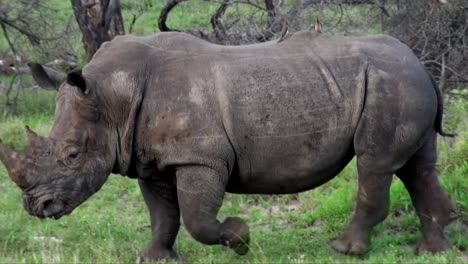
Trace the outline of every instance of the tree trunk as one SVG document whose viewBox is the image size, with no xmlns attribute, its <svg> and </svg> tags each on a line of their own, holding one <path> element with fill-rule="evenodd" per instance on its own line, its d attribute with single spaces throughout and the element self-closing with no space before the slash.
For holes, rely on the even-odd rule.
<svg viewBox="0 0 468 264">
<path fill-rule="evenodd" d="M 105 41 L 109 41 L 117 35 L 121 35 L 125 34 L 123 19 L 121 13 L 120 0 L 71 0 L 75 17 L 83 36 L 83 43 L 86 53 L 86 57 L 89 62 L 94 54 Z"/>
</svg>

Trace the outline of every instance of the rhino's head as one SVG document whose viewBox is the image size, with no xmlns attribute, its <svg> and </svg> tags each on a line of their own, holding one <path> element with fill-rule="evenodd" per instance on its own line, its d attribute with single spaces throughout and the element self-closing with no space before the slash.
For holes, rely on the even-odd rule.
<svg viewBox="0 0 468 264">
<path fill-rule="evenodd" d="M 50 70 L 46 70 L 39 65 L 30 65 L 35 79 L 41 85 L 56 86 L 58 90 L 56 102 L 55 122 L 48 137 L 40 137 L 26 126 L 26 132 L 29 142 L 29 151 L 25 154 L 21 154 L 0 144 L 0 159 L 7 168 L 9 176 L 23 191 L 23 205 L 30 214 L 40 217 L 53 217 L 57 219 L 72 212 L 75 208 L 100 189 L 112 171 L 116 159 L 115 144 L 116 136 L 111 127 L 102 115 L 93 81 L 85 78 L 79 70 L 63 76 L 57 73 L 51 74 Z"/>
</svg>

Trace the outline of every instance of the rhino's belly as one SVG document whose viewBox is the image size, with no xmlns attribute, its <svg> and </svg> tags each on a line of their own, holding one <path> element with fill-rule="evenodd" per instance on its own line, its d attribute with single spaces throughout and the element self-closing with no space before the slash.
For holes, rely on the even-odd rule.
<svg viewBox="0 0 468 264">
<path fill-rule="evenodd" d="M 320 131 L 303 135 L 286 135 L 275 137 L 244 138 L 245 143 L 236 154 L 237 160 L 237 165 L 230 178 L 227 188 L 227 192 L 240 193 L 278 194 L 293 193 L 309 190 L 322 184 L 333 178 L 347 165 L 354 155 L 352 144 L 352 135 L 348 133 L 340 133 L 340 128 L 333 131 Z M 343 127 L 343 131 L 350 131 Z"/>
</svg>

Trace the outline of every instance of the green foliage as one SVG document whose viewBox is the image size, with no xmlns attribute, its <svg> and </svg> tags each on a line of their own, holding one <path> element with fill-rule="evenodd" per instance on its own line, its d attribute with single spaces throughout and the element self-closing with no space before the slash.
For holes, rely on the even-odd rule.
<svg viewBox="0 0 468 264">
<path fill-rule="evenodd" d="M 0 1 L 0 4 L 6 13 L 4 16 L 11 22 L 11 26 L 7 25 L 6 28 L 10 39 L 18 55 L 24 56 L 27 60 L 43 62 L 53 59 L 65 52 L 70 52 L 74 53 L 81 49 L 81 37 L 75 23 L 70 1 L 56 0 L 45 0 L 38 3 L 26 1 Z M 0 44 L 0 54 L 14 55 L 2 31 L 1 33 Z M 25 34 L 21 34 L 20 31 L 29 33 L 27 35 L 34 37 L 28 38 Z"/>
<path fill-rule="evenodd" d="M 456 97 L 450 98 L 445 117 L 445 130 L 450 131 L 456 131 L 457 135 L 454 139 L 450 138 L 445 138 L 439 139 L 439 164 L 443 169 L 448 170 L 462 166 L 468 162 L 468 100 L 458 95 Z"/>
<path fill-rule="evenodd" d="M 0 138 L 7 144 L 19 150 L 25 150 L 27 144 L 24 135 L 24 126 L 28 125 L 39 134 L 46 135 L 49 130 L 53 120 L 55 104 L 55 96 L 56 92 L 50 92 L 39 90 L 32 91 L 22 94 L 18 99 L 18 104 L 17 108 L 18 116 L 8 118 L 0 117 Z M 0 96 L 0 102 L 6 99 Z"/>
<path fill-rule="evenodd" d="M 55 99 L 56 91 L 48 91 L 36 90 L 34 91 L 26 91 L 23 95 L 19 97 L 18 106 L 18 116 L 23 118 L 30 119 L 27 121 L 33 122 L 37 122 L 41 120 L 36 120 L 47 116 L 51 117 L 54 115 L 55 105 Z"/>
<path fill-rule="evenodd" d="M 453 95 L 449 97 L 445 101 L 446 107 L 445 111 L 447 112 L 444 116 L 444 126 L 446 130 L 450 131 L 461 130 L 458 126 L 467 126 L 468 118 L 465 113 L 468 113 L 468 100 L 466 100 L 468 95 L 468 89 L 462 89 L 458 90 L 454 90 Z"/>
</svg>

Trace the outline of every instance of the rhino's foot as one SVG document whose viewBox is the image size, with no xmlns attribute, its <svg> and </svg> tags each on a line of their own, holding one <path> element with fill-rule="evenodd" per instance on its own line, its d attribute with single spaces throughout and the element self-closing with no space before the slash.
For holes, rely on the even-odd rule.
<svg viewBox="0 0 468 264">
<path fill-rule="evenodd" d="M 451 248 L 451 244 L 448 240 L 444 238 L 445 239 L 440 239 L 437 241 L 433 241 L 427 242 L 429 241 L 423 241 L 413 246 L 414 249 L 416 254 L 418 255 L 426 253 L 440 253 L 447 250 Z"/>
<path fill-rule="evenodd" d="M 247 224 L 241 219 L 237 217 L 229 217 L 222 223 L 221 228 L 221 235 L 220 242 L 221 244 L 229 247 L 234 250 L 237 254 L 241 255 L 245 255 L 249 250 L 248 244 L 250 239 L 249 232 L 249 228 Z"/>
<path fill-rule="evenodd" d="M 365 254 L 368 250 L 369 246 L 368 245 L 367 239 L 363 239 L 361 235 L 356 235 L 351 232 L 347 231 L 337 238 L 331 241 L 330 246 L 335 250 L 339 252 L 344 254 L 355 255 L 361 255 Z"/>
<path fill-rule="evenodd" d="M 183 259 L 173 250 L 171 249 L 167 249 L 162 248 L 158 249 L 147 249 L 140 253 L 141 254 L 137 257 L 136 264 L 150 263 L 157 262 L 171 262 L 184 263 Z"/>
</svg>

